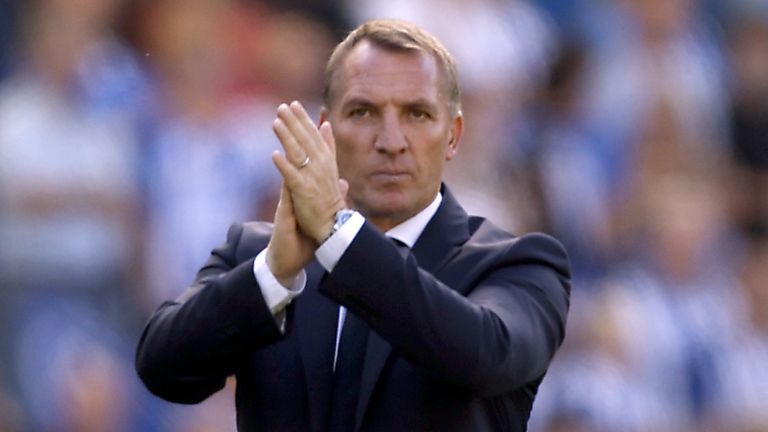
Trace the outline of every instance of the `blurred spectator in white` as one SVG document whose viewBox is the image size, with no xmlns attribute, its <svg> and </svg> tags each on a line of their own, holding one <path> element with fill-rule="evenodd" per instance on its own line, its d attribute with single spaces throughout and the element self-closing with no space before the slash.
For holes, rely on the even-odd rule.
<svg viewBox="0 0 768 432">
<path fill-rule="evenodd" d="M 702 18 L 697 0 L 623 0 L 614 2 L 594 2 L 586 9 L 585 32 L 593 56 L 587 74 L 590 78 L 583 100 L 588 110 L 591 138 L 609 164 L 607 183 L 614 208 L 623 207 L 625 198 L 633 195 L 632 188 L 638 148 L 641 144 L 646 123 L 656 110 L 661 99 L 670 107 L 666 114 L 673 117 L 685 139 L 686 151 L 690 154 L 722 152 L 726 149 L 727 126 L 725 111 L 727 97 L 721 48 L 708 22 Z"/>
<path fill-rule="evenodd" d="M 494 0 L 435 0 L 416 2 L 404 0 L 386 1 L 367 0 L 348 2 L 353 17 L 359 21 L 374 18 L 397 18 L 411 21 L 425 28 L 440 38 L 462 66 L 459 72 L 462 88 L 462 110 L 467 120 L 464 141 L 470 144 L 458 156 L 461 162 L 447 169 L 446 180 L 465 205 L 468 211 L 486 216 L 515 232 L 522 232 L 535 225 L 538 216 L 527 203 L 532 199 L 526 174 L 520 136 L 525 132 L 526 125 L 521 113 L 540 83 L 554 50 L 554 28 L 550 18 L 530 2 L 523 0 L 504 1 Z"/>
<path fill-rule="evenodd" d="M 596 82 L 596 102 L 605 122 L 616 121 L 631 122 L 646 115 L 660 95 L 671 95 L 673 114 L 679 118 L 685 133 L 695 137 L 693 150 L 722 145 L 725 134 L 724 102 L 727 98 L 720 45 L 712 30 L 713 23 L 703 19 L 697 0 L 623 0 L 616 3 L 614 13 L 617 17 L 612 26 L 594 28 L 601 36 L 596 59 L 601 66 Z"/>
<path fill-rule="evenodd" d="M 332 42 L 330 31 L 322 24 L 299 12 L 277 12 L 260 3 L 216 0 L 152 0 L 134 2 L 129 35 L 139 53 L 144 53 L 147 69 L 153 78 L 158 99 L 143 132 L 146 220 L 145 256 L 147 283 L 151 288 L 147 301 L 147 308 L 154 308 L 159 302 L 176 297 L 189 282 L 188 278 L 205 261 L 210 250 L 224 240 L 221 233 L 234 221 L 270 217 L 279 186 L 277 172 L 271 161 L 271 152 L 279 146 L 271 128 L 275 110 L 280 102 L 298 99 L 319 105 L 323 63 Z"/>
<path fill-rule="evenodd" d="M 260 178 L 267 178 L 269 173 L 265 158 L 258 155 L 267 151 L 260 146 L 257 120 L 224 104 L 223 98 L 228 70 L 225 45 L 225 20 L 230 17 L 232 2 L 200 0 L 190 1 L 163 0 L 159 1 L 138 1 L 133 4 L 132 40 L 151 77 L 155 96 L 142 131 L 142 155 L 143 195 L 145 207 L 144 284 L 147 288 L 146 309 L 177 295 L 185 284 L 190 270 L 205 260 L 209 249 L 221 241 L 220 234 L 213 234 L 234 220 L 247 219 L 257 204 L 256 187 Z"/>
<path fill-rule="evenodd" d="M 39 0 L 25 4 L 23 61 L 0 89 L 0 198 L 4 212 L 0 224 L 3 245 L 0 249 L 0 265 L 4 276 L 17 287 L 76 291 L 100 296 L 106 292 L 102 284 L 120 279 L 130 272 L 131 245 L 135 216 L 134 160 L 135 150 L 130 122 L 137 106 L 136 69 L 125 51 L 106 31 L 119 1 L 83 0 L 73 1 Z"/>
<path fill-rule="evenodd" d="M 543 410 L 581 412 L 591 429 L 597 431 L 625 430 L 630 431 L 712 431 L 729 430 L 723 422 L 726 393 L 724 380 L 730 379 L 719 373 L 728 362 L 729 348 L 740 332 L 741 299 L 736 289 L 737 281 L 732 271 L 733 246 L 726 238 L 725 209 L 719 189 L 708 178 L 686 173 L 649 178 L 649 194 L 640 196 L 644 235 L 634 260 L 617 269 L 606 283 L 601 297 L 593 308 L 582 312 L 590 316 L 590 333 L 579 350 L 564 358 L 547 378 L 542 388 Z"/>
</svg>

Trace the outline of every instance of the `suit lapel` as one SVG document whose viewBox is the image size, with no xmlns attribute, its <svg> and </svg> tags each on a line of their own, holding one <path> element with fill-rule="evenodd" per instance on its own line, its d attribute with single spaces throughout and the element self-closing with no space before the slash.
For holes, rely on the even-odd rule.
<svg viewBox="0 0 768 432">
<path fill-rule="evenodd" d="M 468 216 L 447 188 L 442 187 L 443 201 L 436 214 L 429 222 L 413 247 L 413 253 L 416 257 L 420 268 L 437 275 L 441 268 L 447 264 L 449 260 L 459 252 L 462 246 L 469 238 Z"/>
<path fill-rule="evenodd" d="M 307 269 L 307 282 L 305 290 L 295 301 L 295 330 L 297 334 L 307 388 L 310 416 L 313 431 L 318 432 L 324 431 L 330 404 L 330 393 L 332 386 L 332 367 L 338 315 L 338 305 L 319 293 L 317 289 L 325 270 L 315 261 Z"/>
<path fill-rule="evenodd" d="M 419 267 L 437 276 L 442 268 L 460 251 L 462 245 L 469 239 L 468 217 L 465 211 L 458 203 L 444 184 L 441 190 L 443 197 L 443 201 L 434 216 L 427 225 L 411 251 L 416 257 Z M 372 330 L 368 340 L 355 425 L 355 430 L 359 430 L 375 386 L 392 351 L 392 346 Z"/>
</svg>

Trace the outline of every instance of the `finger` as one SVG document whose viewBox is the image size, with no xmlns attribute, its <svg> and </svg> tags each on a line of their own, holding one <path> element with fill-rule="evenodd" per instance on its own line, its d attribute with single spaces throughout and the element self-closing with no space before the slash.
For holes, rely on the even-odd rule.
<svg viewBox="0 0 768 432">
<path fill-rule="evenodd" d="M 288 160 L 285 155 L 281 154 L 278 150 L 272 153 L 272 158 L 273 162 L 282 176 L 285 184 L 289 192 L 300 186 L 303 178 L 299 172 L 299 169 Z"/>
<path fill-rule="evenodd" d="M 286 187 L 285 182 L 282 182 L 279 199 L 276 209 L 274 218 L 274 222 L 277 228 L 281 225 L 281 221 L 291 214 L 293 209 L 289 208 L 290 204 L 290 196 L 288 192 Z"/>
<path fill-rule="evenodd" d="M 285 151 L 287 157 L 294 165 L 298 165 L 309 155 L 300 144 L 292 132 L 288 128 L 284 121 L 281 118 L 277 118 L 273 123 L 273 130 Z"/>
<path fill-rule="evenodd" d="M 301 103 L 297 101 L 293 101 L 290 105 L 290 107 L 297 119 L 299 124 L 309 136 L 317 137 L 317 127 L 306 110 Z"/>
<path fill-rule="evenodd" d="M 286 210 L 290 210 L 292 211 L 293 204 L 289 189 L 288 188 L 285 182 L 284 181 L 281 187 L 281 200 L 284 200 L 286 205 L 285 206 Z"/>
<path fill-rule="evenodd" d="M 304 110 L 299 104 L 296 112 L 292 107 L 282 103 L 278 109 L 278 118 L 285 127 L 285 131 L 290 135 L 305 155 L 310 156 L 310 158 L 317 159 L 317 145 L 315 141 L 319 141 L 321 139 L 316 129 L 312 130 L 307 130 L 300 119 L 300 111 Z M 299 103 L 293 102 L 292 106 Z"/>
<path fill-rule="evenodd" d="M 349 203 L 347 199 L 349 188 L 349 184 L 347 180 L 339 178 L 338 181 L 339 191 L 341 194 L 342 198 L 346 204 L 349 207 Z"/>
<path fill-rule="evenodd" d="M 277 213 L 284 216 L 287 215 L 292 215 L 293 211 L 293 205 L 291 197 L 289 191 L 285 182 L 282 182 L 279 201 Z"/>
<path fill-rule="evenodd" d="M 335 159 L 336 154 L 335 141 L 333 134 L 332 127 L 329 121 L 324 121 L 319 130 L 324 142 L 331 153 Z"/>
</svg>

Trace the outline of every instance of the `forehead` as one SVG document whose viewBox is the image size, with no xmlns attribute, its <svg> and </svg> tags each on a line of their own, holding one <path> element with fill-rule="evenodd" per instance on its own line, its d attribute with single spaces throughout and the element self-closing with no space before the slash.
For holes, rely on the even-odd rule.
<svg viewBox="0 0 768 432">
<path fill-rule="evenodd" d="M 381 102 L 390 100 L 402 102 L 417 100 L 424 100 L 437 104 L 446 102 L 446 96 L 443 89 L 441 72 L 434 56 L 419 50 L 404 51 L 383 48 L 363 40 L 351 50 L 341 65 L 334 83 L 335 103 L 342 104 L 349 99 L 363 98 Z"/>
</svg>

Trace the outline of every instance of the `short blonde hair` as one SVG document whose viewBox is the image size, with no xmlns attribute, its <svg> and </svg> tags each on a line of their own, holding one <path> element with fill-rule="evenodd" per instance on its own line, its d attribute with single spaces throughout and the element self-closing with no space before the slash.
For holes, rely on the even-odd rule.
<svg viewBox="0 0 768 432">
<path fill-rule="evenodd" d="M 414 24 L 399 20 L 382 19 L 369 21 L 356 28 L 341 42 L 336 46 L 330 57 L 326 67 L 323 94 L 324 102 L 327 108 L 333 100 L 333 87 L 335 74 L 352 49 L 362 41 L 368 41 L 378 47 L 388 50 L 410 52 L 418 51 L 427 53 L 433 56 L 441 69 L 447 90 L 447 96 L 450 108 L 453 114 L 457 114 L 461 108 L 457 66 L 453 57 L 441 42 L 434 36 Z"/>
</svg>

